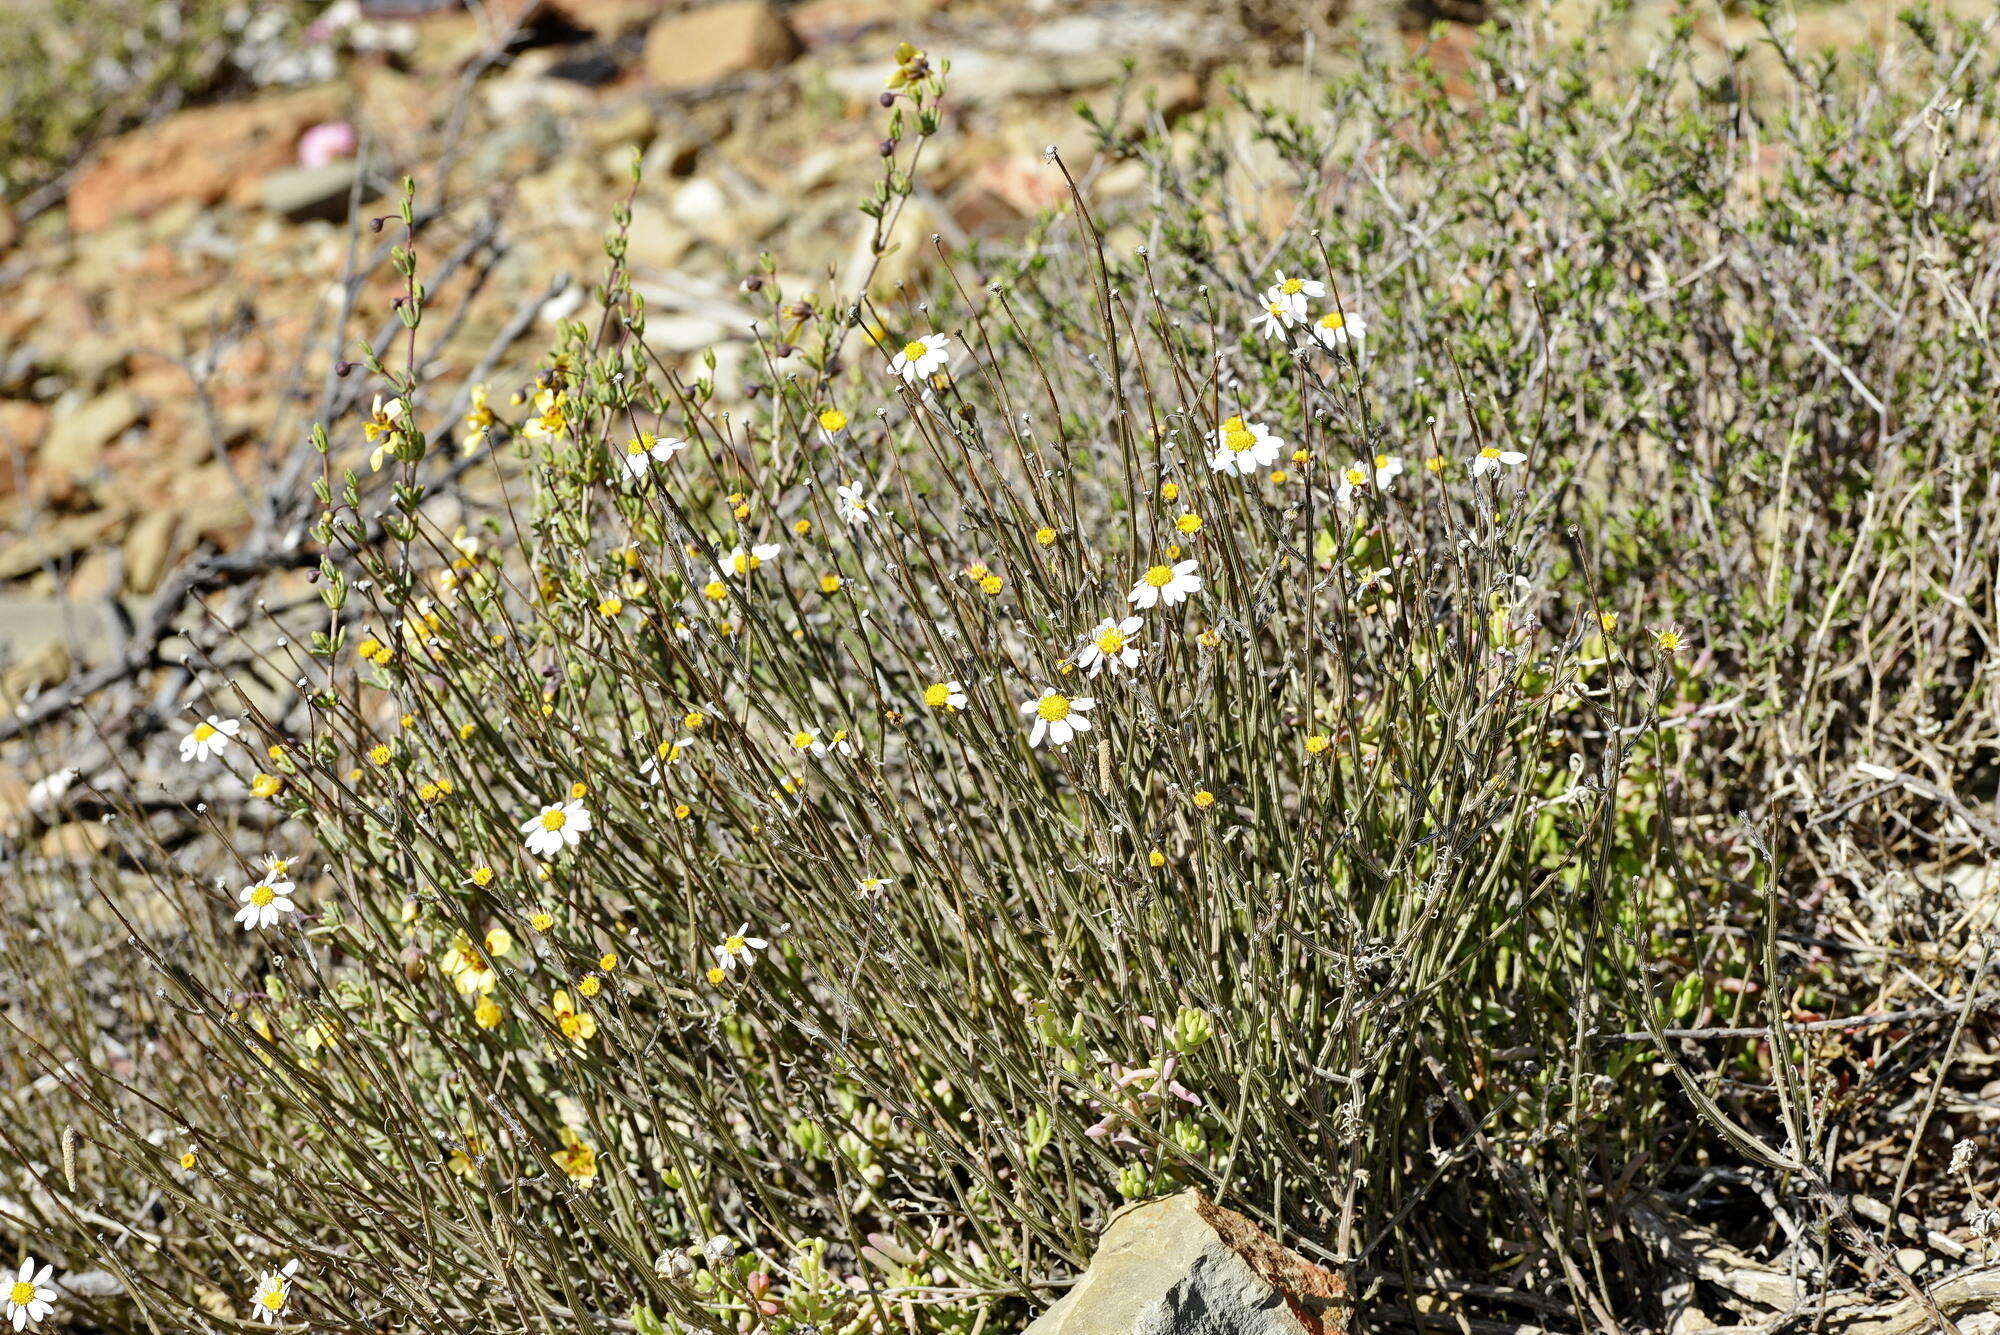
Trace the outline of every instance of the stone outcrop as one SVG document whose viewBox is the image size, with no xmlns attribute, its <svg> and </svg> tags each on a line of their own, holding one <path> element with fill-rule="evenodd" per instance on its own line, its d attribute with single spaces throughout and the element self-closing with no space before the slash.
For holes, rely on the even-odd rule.
<svg viewBox="0 0 2000 1335">
<path fill-rule="evenodd" d="M 1344 1279 L 1275 1242 L 1246 1217 L 1215 1204 L 1193 1190 L 1128 1208 L 1113 1218 L 1089 1267 L 1073 1288 L 1028 1328 L 1028 1335 L 1345 1335 L 1345 1287 Z"/>
</svg>

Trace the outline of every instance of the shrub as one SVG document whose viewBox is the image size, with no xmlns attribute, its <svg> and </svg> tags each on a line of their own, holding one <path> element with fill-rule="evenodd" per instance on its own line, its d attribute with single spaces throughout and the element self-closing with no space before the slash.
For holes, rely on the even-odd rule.
<svg viewBox="0 0 2000 1335">
<path fill-rule="evenodd" d="M 1470 67 L 1471 111 L 1428 63 L 1359 62 L 1311 113 L 1240 104 L 1179 135 L 1124 107 L 1096 122 L 1101 159 L 1145 162 L 1145 197 L 1066 209 L 1006 252 L 936 250 L 921 283 L 843 300 L 759 273 L 758 382 L 732 397 L 654 355 L 614 230 L 601 297 L 532 378 L 448 420 L 415 352 L 425 296 L 406 248 L 408 342 L 367 353 L 382 396 L 364 430 L 381 472 L 339 472 L 356 428 L 323 437 L 322 624 L 287 623 L 266 662 L 296 697 L 215 683 L 201 714 L 249 715 L 240 738 L 192 731 L 196 830 L 140 811 L 138 776 L 87 785 L 123 808 L 90 916 L 33 908 L 50 940 L 117 933 L 87 972 L 53 966 L 10 1007 L 37 1099 L 0 1135 L 28 1167 L 17 1212 L 36 1254 L 111 1269 L 148 1325 L 237 1324 L 260 1274 L 282 1317 L 327 1329 L 980 1328 L 1045 1303 L 1119 1202 L 1192 1183 L 1258 1216 L 1295 1248 L 1354 1271 L 1371 1311 L 1421 1290 L 1547 1324 L 1658 1320 L 1661 1256 L 1634 1207 L 1710 1208 L 1761 1246 L 1746 1200 L 1851 1223 L 1833 1183 L 1957 1202 L 1934 1148 L 1950 1120 L 1891 1121 L 1914 1076 L 1987 1034 L 1964 1007 L 1971 937 L 1883 882 L 1991 854 L 1994 769 L 1992 352 L 1993 62 L 1974 34 L 1911 23 L 1895 68 L 1814 67 L 1775 37 L 1777 86 L 1698 66 L 1686 26 L 1612 98 L 1599 53 L 1492 33 Z M 907 50 L 876 211 L 885 247 L 938 110 L 941 75 Z M 1900 1029 L 1774 1026 L 1898 1007 L 1914 979 L 1946 1000 Z M 1839 1146 L 1884 1134 L 1916 1167 L 1842 1158 Z M 492 453 L 461 491 L 441 487 L 458 450 Z M 1819 1278 L 1852 1287 L 1868 1240 Z"/>
</svg>

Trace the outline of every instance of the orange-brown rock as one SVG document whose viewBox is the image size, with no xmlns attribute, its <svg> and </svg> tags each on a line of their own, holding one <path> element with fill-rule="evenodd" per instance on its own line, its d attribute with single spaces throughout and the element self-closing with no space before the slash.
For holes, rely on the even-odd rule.
<svg viewBox="0 0 2000 1335">
<path fill-rule="evenodd" d="M 801 51 L 798 38 L 771 0 L 724 0 L 657 22 L 647 36 L 644 67 L 646 76 L 653 85 L 669 90 L 703 87 L 738 75 L 783 66 Z"/>
<path fill-rule="evenodd" d="M 312 125 L 344 115 L 349 95 L 342 86 L 322 86 L 262 96 L 253 100 L 183 111 L 110 140 L 78 176 L 66 195 L 70 227 L 79 232 L 96 231 L 123 217 L 147 217 L 182 199 L 208 205 L 228 199 L 243 203 L 254 202 L 263 175 L 293 163 L 298 138 Z"/>
</svg>

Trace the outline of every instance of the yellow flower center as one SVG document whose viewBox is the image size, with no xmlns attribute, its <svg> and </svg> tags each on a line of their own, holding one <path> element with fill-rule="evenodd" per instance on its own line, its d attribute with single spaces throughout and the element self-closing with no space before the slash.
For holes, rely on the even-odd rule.
<svg viewBox="0 0 2000 1335">
<path fill-rule="evenodd" d="M 935 683 L 926 688 L 923 695 L 924 704 L 932 708 L 941 708 L 948 702 L 951 693 L 947 683 Z"/>
<path fill-rule="evenodd" d="M 274 1281 L 260 1297 L 259 1301 L 266 1309 L 275 1312 L 283 1308 L 286 1301 L 286 1290 L 282 1281 Z"/>
<path fill-rule="evenodd" d="M 1064 719 L 1073 711 L 1068 697 L 1057 694 L 1051 694 L 1042 698 L 1037 705 L 1037 716 L 1042 720 L 1052 722 Z"/>
<path fill-rule="evenodd" d="M 1277 303 L 1267 303 L 1267 310 L 1271 315 L 1282 317 L 1286 312 L 1286 308 Z"/>
<path fill-rule="evenodd" d="M 1382 454 L 1377 454 L 1374 458 L 1374 463 L 1377 468 L 1387 467 L 1390 461 L 1389 456 Z"/>
<path fill-rule="evenodd" d="M 23 1281 L 17 1281 L 11 1287 L 9 1291 L 10 1302 L 17 1307 L 25 1307 L 35 1300 L 36 1290 L 33 1285 Z"/>
<path fill-rule="evenodd" d="M 255 887 L 250 897 L 251 904 L 259 908 L 267 906 L 272 903 L 276 896 L 274 889 L 266 884 Z"/>
<path fill-rule="evenodd" d="M 793 734 L 790 740 L 795 749 L 803 750 L 811 747 L 816 741 L 815 735 L 808 731 L 801 730 Z"/>
<path fill-rule="evenodd" d="M 904 347 L 902 355 L 906 361 L 913 362 L 922 358 L 928 352 L 926 347 L 921 341 L 912 341 Z"/>
<path fill-rule="evenodd" d="M 1115 628 L 1108 628 L 1098 632 L 1094 642 L 1101 653 L 1108 656 L 1118 654 L 1125 649 L 1127 642 L 1126 636 Z"/>
<path fill-rule="evenodd" d="M 566 813 L 560 808 L 544 812 L 540 818 L 540 823 L 543 829 L 550 831 L 558 831 L 564 828 L 566 821 Z"/>
<path fill-rule="evenodd" d="M 1295 295 L 1302 291 L 1304 285 L 1303 281 L 1295 278 L 1288 278 L 1281 285 L 1281 290 L 1288 295 Z"/>
<path fill-rule="evenodd" d="M 1229 451 L 1239 453 L 1250 449 L 1256 444 L 1256 437 L 1249 431 L 1240 427 L 1225 432 L 1224 445 Z"/>
<path fill-rule="evenodd" d="M 634 456 L 640 455 L 648 452 L 652 447 L 652 438 L 644 436 L 638 436 L 631 439 L 626 446 L 626 454 Z"/>
<path fill-rule="evenodd" d="M 218 734 L 218 730 L 207 723 L 203 722 L 197 725 L 193 732 L 194 739 L 198 742 L 205 742 Z"/>
<path fill-rule="evenodd" d="M 1481 449 L 1480 454 L 1480 458 L 1491 460 L 1498 459 L 1503 452 L 1496 447 L 1489 446 Z"/>
<path fill-rule="evenodd" d="M 1345 474 L 1346 479 L 1351 485 L 1359 487 L 1365 485 L 1367 478 L 1367 473 L 1361 467 L 1350 467 Z"/>
<path fill-rule="evenodd" d="M 1165 565 L 1155 565 L 1147 570 L 1143 577 L 1143 583 L 1155 588 L 1164 588 L 1173 580 L 1173 572 L 1171 568 Z"/>
<path fill-rule="evenodd" d="M 744 937 L 731 935 L 724 941 L 724 950 L 731 955 L 740 954 L 747 950 L 747 943 Z"/>
</svg>

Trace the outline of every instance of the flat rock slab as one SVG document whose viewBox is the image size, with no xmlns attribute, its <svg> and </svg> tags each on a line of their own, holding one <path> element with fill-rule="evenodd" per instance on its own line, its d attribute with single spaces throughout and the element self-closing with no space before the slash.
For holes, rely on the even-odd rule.
<svg viewBox="0 0 2000 1335">
<path fill-rule="evenodd" d="M 1028 1335 L 1340 1335 L 1344 1330 L 1344 1280 L 1274 1242 L 1244 1215 L 1222 1208 L 1193 1190 L 1126 1209 L 1113 1218 L 1086 1273 L 1068 1293 L 1028 1328 Z"/>
</svg>

